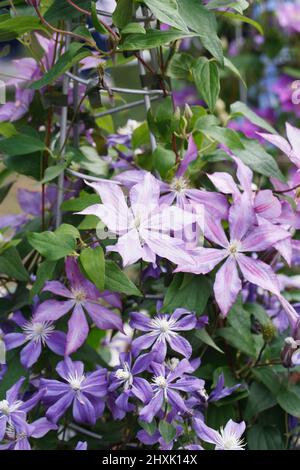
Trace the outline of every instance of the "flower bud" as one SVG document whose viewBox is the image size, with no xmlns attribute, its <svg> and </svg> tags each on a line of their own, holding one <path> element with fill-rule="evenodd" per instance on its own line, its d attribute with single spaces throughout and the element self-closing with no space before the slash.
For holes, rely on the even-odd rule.
<svg viewBox="0 0 300 470">
<path fill-rule="evenodd" d="M 264 341 L 268 343 L 271 342 L 275 335 L 277 330 L 276 329 L 276 328 L 272 322 L 267 322 L 269 323 L 264 324 L 261 329 Z"/>
</svg>

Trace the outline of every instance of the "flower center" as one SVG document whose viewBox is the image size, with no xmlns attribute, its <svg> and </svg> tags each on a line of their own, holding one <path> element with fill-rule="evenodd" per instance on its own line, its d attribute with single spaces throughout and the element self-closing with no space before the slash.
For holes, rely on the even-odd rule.
<svg viewBox="0 0 300 470">
<path fill-rule="evenodd" d="M 116 377 L 121 380 L 127 381 L 130 377 L 131 375 L 129 371 L 122 369 L 118 369 L 116 372 Z"/>
<path fill-rule="evenodd" d="M 180 193 L 184 191 L 189 188 L 189 182 L 186 178 L 182 177 L 178 177 L 180 178 L 175 177 L 171 183 L 170 186 L 173 191 Z"/>
<path fill-rule="evenodd" d="M 28 341 L 32 340 L 36 342 L 41 342 L 44 344 L 49 337 L 55 328 L 51 321 L 41 322 L 36 322 L 32 320 L 28 322 L 22 327 L 22 328 L 26 336 Z"/>
<path fill-rule="evenodd" d="M 81 389 L 82 382 L 85 380 L 85 376 L 84 375 L 80 375 L 76 372 L 72 374 L 69 374 L 67 380 L 69 383 L 72 389 L 77 392 L 78 391 Z"/>
<path fill-rule="evenodd" d="M 238 241 L 234 241 L 229 245 L 228 249 L 229 253 L 233 256 L 234 256 L 238 253 L 239 249 L 239 245 Z"/>
<path fill-rule="evenodd" d="M 73 293 L 74 298 L 77 303 L 82 303 L 86 298 L 86 292 L 84 290 L 80 289 L 71 289 L 72 295 Z"/>
<path fill-rule="evenodd" d="M 10 408 L 9 407 L 9 402 L 7 400 L 4 400 L 0 401 L 0 413 L 1 413 L 7 416 L 9 415 Z"/>
<path fill-rule="evenodd" d="M 164 334 L 168 333 L 171 329 L 172 325 L 172 322 L 166 318 L 155 317 L 152 321 L 151 323 L 154 329 L 160 331 L 160 333 Z"/>
<path fill-rule="evenodd" d="M 243 439 L 241 439 L 234 435 L 235 434 L 226 433 L 222 427 L 220 431 L 220 432 L 223 443 L 224 450 L 242 450 L 245 444 L 243 444 Z"/>
<path fill-rule="evenodd" d="M 167 381 L 165 377 L 161 376 L 157 376 L 155 377 L 154 377 L 153 381 L 155 385 L 156 385 L 160 388 L 165 389 L 167 388 Z"/>
</svg>

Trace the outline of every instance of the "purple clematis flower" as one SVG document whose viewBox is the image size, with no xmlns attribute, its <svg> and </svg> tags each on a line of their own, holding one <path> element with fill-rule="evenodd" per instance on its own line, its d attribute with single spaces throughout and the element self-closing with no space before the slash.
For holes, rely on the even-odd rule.
<svg viewBox="0 0 300 470">
<path fill-rule="evenodd" d="M 144 421 L 151 422 L 156 414 L 160 412 L 164 404 L 169 403 L 176 412 L 187 413 L 188 410 L 183 399 L 177 391 L 190 392 L 196 391 L 199 389 L 203 388 L 204 381 L 195 377 L 186 375 L 191 373 L 195 370 L 191 365 L 188 360 L 184 359 L 178 363 L 177 367 L 170 371 L 164 364 L 152 363 L 151 368 L 154 373 L 152 384 L 153 396 L 147 405 L 140 411 L 140 418 Z"/>
<path fill-rule="evenodd" d="M 300 130 L 286 122 L 286 132 L 288 140 L 278 135 L 263 133 L 257 133 L 262 137 L 269 142 L 280 149 L 297 167 L 299 170 L 300 166 Z"/>
<path fill-rule="evenodd" d="M 135 363 L 132 366 L 132 357 L 130 353 L 120 353 L 120 364 L 110 376 L 110 382 L 108 390 L 110 392 L 116 391 L 119 387 L 123 387 L 123 392 L 118 397 L 115 402 L 117 406 L 125 411 L 131 411 L 135 408 L 129 404 L 128 401 L 130 397 L 135 397 L 139 399 L 144 403 L 148 402 L 151 398 L 152 394 L 152 389 L 148 382 L 144 379 L 136 376 L 142 372 L 148 369 L 153 360 L 153 356 L 150 354 L 145 354 L 136 359 Z"/>
<path fill-rule="evenodd" d="M 220 400 L 226 397 L 231 395 L 234 391 L 240 387 L 241 387 L 241 384 L 235 384 L 234 386 L 228 387 L 225 386 L 225 380 L 223 372 L 219 377 L 218 376 L 217 382 L 215 387 L 208 397 L 208 401 L 211 402 L 215 402 Z"/>
<path fill-rule="evenodd" d="M 16 89 L 15 102 L 8 102 L 0 107 L 0 122 L 4 121 L 8 121 L 13 122 L 18 120 L 24 116 L 28 112 L 30 103 L 31 103 L 34 91 L 26 89 Z"/>
<path fill-rule="evenodd" d="M 8 425 L 12 426 L 18 430 L 21 430 L 23 425 L 26 421 L 26 413 L 32 409 L 40 400 L 44 394 L 44 391 L 41 390 L 34 394 L 31 398 L 26 401 L 22 401 L 19 397 L 20 397 L 20 391 L 21 387 L 25 380 L 22 376 L 6 393 L 6 398 L 0 401 L 0 442 L 4 436 Z"/>
<path fill-rule="evenodd" d="M 106 307 L 100 304 L 100 300 L 104 300 L 113 307 L 120 308 L 121 304 L 118 296 L 112 294 L 108 292 L 100 293 L 92 283 L 83 277 L 79 269 L 77 261 L 73 257 L 68 257 L 65 264 L 67 278 L 70 284 L 70 289 L 68 289 L 61 283 L 57 281 L 50 281 L 46 283 L 43 291 L 47 291 L 66 298 L 66 301 L 48 300 L 39 305 L 35 314 L 35 321 L 55 321 L 67 313 L 72 309 L 72 314 L 68 324 L 68 329 L 65 354 L 69 355 L 78 349 L 84 342 L 89 332 L 89 328 L 84 311 L 85 310 L 99 329 L 114 329 L 123 330 L 123 326 L 121 318 Z"/>
<path fill-rule="evenodd" d="M 209 427 L 199 418 L 195 418 L 193 421 L 195 431 L 199 438 L 206 442 L 210 443 L 215 445 L 215 450 L 244 450 L 245 445 L 241 437 L 244 432 L 246 427 L 245 422 L 237 423 L 230 419 L 227 423 L 225 427 L 220 429 L 220 432 L 218 432 L 213 429 Z"/>
<path fill-rule="evenodd" d="M 188 331 L 194 329 L 197 323 L 197 320 L 195 315 L 183 308 L 177 308 L 172 315 L 166 314 L 158 314 L 153 319 L 144 314 L 137 312 L 131 313 L 130 327 L 146 333 L 132 341 L 132 352 L 136 357 L 141 350 L 152 347 L 152 351 L 156 362 L 163 362 L 167 353 L 167 344 L 172 349 L 188 359 L 192 353 L 192 348 L 189 342 L 184 338 L 179 335 L 179 332 Z"/>
<path fill-rule="evenodd" d="M 160 187 L 159 182 L 148 172 L 143 181 L 133 186 L 130 191 L 130 209 L 127 205 L 123 192 L 117 184 L 105 183 L 94 183 L 90 184 L 100 195 L 102 203 L 91 206 L 79 213 L 86 215 L 95 215 L 102 220 L 111 232 L 119 236 L 117 244 L 106 248 L 110 251 L 117 251 L 123 259 L 124 266 L 134 263 L 141 259 L 155 264 L 157 255 L 167 259 L 176 264 L 193 261 L 187 251 L 185 242 L 179 238 L 172 237 L 171 234 L 182 230 L 198 221 L 198 216 L 177 207 L 166 207 L 159 204 Z"/>
<path fill-rule="evenodd" d="M 55 353 L 63 356 L 65 351 L 66 341 L 66 333 L 55 330 L 55 325 L 50 321 L 36 321 L 34 314 L 30 321 L 26 320 L 20 312 L 17 318 L 17 325 L 23 329 L 22 333 L 9 333 L 5 335 L 5 342 L 7 350 L 10 350 L 25 345 L 21 352 L 20 359 L 21 363 L 24 367 L 29 368 L 35 363 L 36 363 L 42 352 L 42 348 L 46 345 Z"/>
<path fill-rule="evenodd" d="M 195 265 L 178 266 L 177 271 L 191 272 L 197 274 L 205 274 L 211 271 L 221 262 L 227 259 L 217 273 L 214 285 L 215 297 L 223 315 L 226 316 L 242 288 L 242 284 L 238 272 L 238 267 L 244 278 L 249 282 L 259 286 L 277 296 L 282 303 L 288 314 L 292 323 L 296 321 L 298 316 L 290 304 L 282 297 L 278 280 L 271 267 L 260 260 L 248 257 L 243 253 L 250 252 L 259 252 L 269 248 L 279 241 L 290 235 L 284 230 L 271 224 L 265 224 L 258 226 L 254 226 L 254 214 L 248 197 L 245 192 L 241 197 L 239 203 L 232 206 L 229 212 L 230 234 L 229 242 L 220 223 L 206 217 L 205 232 L 205 237 L 212 242 L 222 247 L 221 249 L 211 248 L 199 248 L 194 250 L 195 256 Z"/>
<path fill-rule="evenodd" d="M 24 451 L 31 450 L 31 446 L 29 440 L 30 437 L 37 438 L 41 438 L 45 436 L 50 430 L 55 430 L 58 428 L 55 424 L 50 422 L 45 418 L 41 418 L 29 424 L 24 422 L 20 428 L 18 429 L 11 425 L 9 425 L 5 435 L 5 443 L 0 446 L 0 450 L 11 450 Z"/>
<path fill-rule="evenodd" d="M 56 370 L 59 376 L 63 378 L 64 382 L 56 380 L 40 379 L 41 388 L 45 393 L 44 401 L 48 408 L 46 414 L 47 418 L 52 422 L 56 423 L 70 406 L 73 405 L 73 417 L 77 423 L 95 424 L 97 418 L 101 416 L 104 410 L 105 405 L 104 398 L 107 392 L 107 373 L 106 369 L 99 369 L 92 373 L 84 374 L 84 364 L 79 361 L 72 361 L 68 356 L 65 360 L 58 363 Z"/>
</svg>

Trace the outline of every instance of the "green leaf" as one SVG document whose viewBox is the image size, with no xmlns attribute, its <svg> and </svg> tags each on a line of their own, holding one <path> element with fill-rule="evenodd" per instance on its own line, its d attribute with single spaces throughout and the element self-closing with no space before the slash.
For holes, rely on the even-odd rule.
<svg viewBox="0 0 300 470">
<path fill-rule="evenodd" d="M 0 140 L 0 152 L 7 154 L 11 156 L 15 156 L 31 154 L 35 152 L 45 150 L 46 148 L 44 142 L 35 137 L 29 135 L 23 134 L 18 134 L 8 138 Z"/>
<path fill-rule="evenodd" d="M 91 2 L 91 13 L 92 23 L 95 28 L 95 30 L 101 34 L 106 34 L 107 32 L 106 28 L 105 28 L 99 20 L 98 17 L 97 13 L 96 2 L 92 1 Z"/>
<path fill-rule="evenodd" d="M 257 382 L 253 382 L 250 386 L 249 392 L 249 396 L 244 414 L 245 419 L 248 420 L 266 410 L 267 409 L 271 408 L 276 405 L 276 399 L 271 395 L 269 390 L 263 385 Z"/>
<path fill-rule="evenodd" d="M 161 435 L 166 443 L 168 444 L 175 438 L 176 434 L 176 428 L 171 424 L 163 420 L 162 419 L 159 423 L 159 430 Z"/>
<path fill-rule="evenodd" d="M 252 314 L 259 322 L 262 326 L 269 325 L 270 321 L 270 318 L 263 307 L 261 305 L 254 303 L 249 303 L 245 305 L 244 306 L 245 310 Z"/>
<path fill-rule="evenodd" d="M 286 390 L 280 390 L 276 397 L 278 403 L 284 411 L 285 411 L 292 416 L 299 418 L 300 418 L 300 396 L 292 390 L 284 389 Z"/>
<path fill-rule="evenodd" d="M 103 291 L 105 284 L 105 264 L 104 253 L 102 248 L 103 247 L 99 246 L 93 249 L 91 248 L 85 248 L 81 253 L 79 259 L 84 271 L 89 279 L 95 284 L 99 291 Z"/>
<path fill-rule="evenodd" d="M 51 166 L 46 169 L 44 174 L 44 178 L 41 181 L 42 184 L 49 183 L 47 182 L 51 181 L 59 176 L 65 169 L 65 164 L 61 163 L 54 166 Z"/>
<path fill-rule="evenodd" d="M 83 49 L 83 44 L 75 42 L 72 42 L 68 50 L 62 55 L 51 69 L 40 79 L 32 84 L 29 88 L 39 89 L 53 82 L 62 75 L 74 65 L 84 58 L 90 55 L 90 53 L 87 49 Z"/>
<path fill-rule="evenodd" d="M 202 117 L 200 120 L 196 120 L 195 127 L 202 132 L 206 136 L 214 140 L 215 141 L 224 145 L 230 149 L 235 151 L 244 149 L 244 147 L 240 137 L 238 133 L 232 129 L 216 126 L 212 126 L 202 127 Z"/>
<path fill-rule="evenodd" d="M 51 4 L 47 11 L 46 11 L 44 16 L 47 21 L 51 23 L 56 22 L 63 20 L 67 20 L 81 16 L 83 14 L 67 2 L 67 0 L 54 0 Z M 91 2 L 90 0 L 76 0 L 74 3 L 78 6 L 89 11 Z"/>
<path fill-rule="evenodd" d="M 163 179 L 167 177 L 168 172 L 173 168 L 176 162 L 176 157 L 173 151 L 166 149 L 159 145 L 158 145 L 154 152 L 153 153 L 153 160 L 154 168 L 158 171 L 160 175 Z"/>
<path fill-rule="evenodd" d="M 142 24 L 137 22 L 130 22 L 123 28 L 122 29 L 122 34 L 146 34 L 146 30 Z"/>
<path fill-rule="evenodd" d="M 46 281 L 51 280 L 56 266 L 56 261 L 52 261 L 46 260 L 39 265 L 36 275 L 36 279 L 30 291 L 30 301 L 32 302 L 33 297 L 39 293 L 43 287 Z"/>
<path fill-rule="evenodd" d="M 256 141 L 248 139 L 241 137 L 241 142 L 245 149 L 235 148 L 235 155 L 239 158 L 254 171 L 268 177 L 273 177 L 277 178 L 282 181 L 285 181 L 285 178 L 280 169 L 275 159 L 268 153 L 264 150 L 263 146 Z"/>
<path fill-rule="evenodd" d="M 56 231 L 55 230 L 56 235 L 64 235 L 71 236 L 75 239 L 76 239 L 80 238 L 80 234 L 77 228 L 70 224 L 63 223 L 63 224 L 58 227 Z"/>
<path fill-rule="evenodd" d="M 230 8 L 235 10 L 239 13 L 242 14 L 244 10 L 248 8 L 250 6 L 249 5 L 248 1 L 244 0 L 234 0 L 236 1 L 228 0 L 210 0 L 206 7 L 209 9 L 226 8 Z"/>
<path fill-rule="evenodd" d="M 248 107 L 245 103 L 238 101 L 237 101 L 230 106 L 230 110 L 231 114 L 237 115 L 241 115 L 257 126 L 268 131 L 270 133 L 276 134 L 276 130 L 262 118 L 259 116 Z"/>
<path fill-rule="evenodd" d="M 144 2 L 153 13 L 156 18 L 160 21 L 176 28 L 180 30 L 188 31 L 187 25 L 186 25 L 181 16 L 178 9 L 178 4 L 176 0 L 164 0 L 163 2 L 160 0 L 144 0 Z"/>
<path fill-rule="evenodd" d="M 11 247 L 3 252 L 0 257 L 0 273 L 8 276 L 14 279 L 24 282 L 28 281 L 29 277 L 27 272 L 23 265 L 22 261 L 18 252 L 15 247 Z"/>
<path fill-rule="evenodd" d="M 266 386 L 273 395 L 274 397 L 278 394 L 281 387 L 280 377 L 277 373 L 274 367 L 270 366 L 265 366 L 267 367 L 262 367 L 256 368 L 252 370 L 252 374 L 255 378 Z"/>
<path fill-rule="evenodd" d="M 67 200 L 62 203 L 61 208 L 64 211 L 70 211 L 79 212 L 86 208 L 87 207 L 95 204 L 100 203 L 100 198 L 98 195 L 94 194 L 89 194 L 85 192 L 82 192 L 79 197 Z"/>
<path fill-rule="evenodd" d="M 36 249 L 42 255 L 50 260 L 55 261 L 69 255 L 75 251 L 76 247 L 76 240 L 73 235 L 59 234 L 54 233 L 56 232 L 51 232 L 47 231 L 42 233 L 28 233 L 27 237 L 28 241 L 32 247 Z"/>
<path fill-rule="evenodd" d="M 168 76 L 172 78 L 178 79 L 187 80 L 191 74 L 193 68 L 196 61 L 196 59 L 189 54 L 185 53 L 176 53 L 170 62 L 168 69 Z"/>
<path fill-rule="evenodd" d="M 219 13 L 222 17 L 223 18 L 227 18 L 231 20 L 247 23 L 253 26 L 262 36 L 264 35 L 264 31 L 261 25 L 256 21 L 249 17 L 244 16 L 242 15 L 229 12 L 216 12 Z"/>
<path fill-rule="evenodd" d="M 238 79 L 240 79 L 246 89 L 247 87 L 244 77 L 241 74 L 237 67 L 234 65 L 232 61 L 225 57 L 224 58 L 224 66 L 230 70 Z"/>
<path fill-rule="evenodd" d="M 284 446 L 280 432 L 280 430 L 272 426 L 263 426 L 256 424 L 250 428 L 247 434 L 247 443 L 250 450 L 280 450 L 284 448 Z"/>
<path fill-rule="evenodd" d="M 205 276 L 197 275 L 195 276 L 187 274 L 178 273 L 174 277 L 173 281 L 168 288 L 165 297 L 162 312 L 172 312 L 177 308 L 181 307 L 198 314 L 202 314 L 205 308 L 211 292 L 211 286 L 208 280 Z"/>
<path fill-rule="evenodd" d="M 198 90 L 204 100 L 208 106 L 211 112 L 213 112 L 220 92 L 220 83 L 219 70 L 216 62 L 207 59 L 203 57 L 198 59 L 194 66 L 193 71 L 195 82 Z"/>
<path fill-rule="evenodd" d="M 19 16 L 10 18 L 0 22 L 0 42 L 6 41 L 10 41 L 14 39 L 19 37 L 24 34 L 33 31 L 48 31 L 42 24 L 38 18 L 33 16 Z"/>
<path fill-rule="evenodd" d="M 181 17 L 191 30 L 197 32 L 204 47 L 223 65 L 223 51 L 222 44 L 217 35 L 217 23 L 214 14 L 205 7 L 197 0 L 179 0 L 178 2 L 179 12 Z"/>
<path fill-rule="evenodd" d="M 119 50 L 123 51 L 130 50 L 150 49 L 169 44 L 171 42 L 184 38 L 189 37 L 193 37 L 197 35 L 196 33 L 187 33 L 170 29 L 169 31 L 151 30 L 147 30 L 145 34 L 134 34 L 127 36 L 123 43 L 119 46 Z"/>
<path fill-rule="evenodd" d="M 13 124 L 9 122 L 1 122 L 0 125 L 0 135 L 2 135 L 4 137 L 8 138 L 18 134 L 18 132 Z"/>
<path fill-rule="evenodd" d="M 125 27 L 126 25 L 132 21 L 133 13 L 133 0 L 119 0 L 116 7 L 112 17 L 113 22 L 117 27 L 121 29 Z"/>
<path fill-rule="evenodd" d="M 132 281 L 130 280 L 117 264 L 109 260 L 105 260 L 105 288 L 114 292 L 118 292 L 130 295 L 138 296 L 142 296 L 142 294 Z"/>
<path fill-rule="evenodd" d="M 195 336 L 201 340 L 202 342 L 211 347 L 219 352 L 223 354 L 224 352 L 219 348 L 211 337 L 208 333 L 204 328 L 200 329 L 195 331 Z"/>
</svg>

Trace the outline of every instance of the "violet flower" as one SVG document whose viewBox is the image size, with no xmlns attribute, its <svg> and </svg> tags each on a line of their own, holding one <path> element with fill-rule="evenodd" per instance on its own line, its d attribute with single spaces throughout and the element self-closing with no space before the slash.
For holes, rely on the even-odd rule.
<svg viewBox="0 0 300 470">
<path fill-rule="evenodd" d="M 151 398 L 152 394 L 152 388 L 146 380 L 140 377 L 137 377 L 138 374 L 148 369 L 153 360 L 153 356 L 150 354 L 145 354 L 138 357 L 132 366 L 132 357 L 130 353 L 120 353 L 120 364 L 110 376 L 110 383 L 108 389 L 109 392 L 113 392 L 122 386 L 123 390 L 119 395 L 115 402 L 117 406 L 125 411 L 132 411 L 133 407 L 128 403 L 129 397 L 136 397 L 144 403 L 148 402 Z"/>
<path fill-rule="evenodd" d="M 83 451 L 87 450 L 87 443 L 86 441 L 82 442 L 84 441 L 78 441 L 77 446 L 76 444 L 75 450 L 79 451 Z"/>
<path fill-rule="evenodd" d="M 263 133 L 257 133 L 262 137 L 269 142 L 280 149 L 297 167 L 299 170 L 300 166 L 300 130 L 286 122 L 286 132 L 288 140 L 278 135 Z"/>
<path fill-rule="evenodd" d="M 215 450 L 244 450 L 245 445 L 241 437 L 244 432 L 246 427 L 244 421 L 237 423 L 230 419 L 227 423 L 225 427 L 220 429 L 220 432 L 218 432 L 213 429 L 209 427 L 199 418 L 195 418 L 193 421 L 195 431 L 199 438 L 206 442 L 210 443 L 215 445 Z"/>
<path fill-rule="evenodd" d="M 28 112 L 30 104 L 32 100 L 33 92 L 32 90 L 24 89 L 17 89 L 16 91 L 15 98 L 14 102 L 8 102 L 0 106 L 0 122 L 4 121 L 8 121 L 12 122 L 16 121 L 20 119 Z"/>
<path fill-rule="evenodd" d="M 45 436 L 50 430 L 55 430 L 58 428 L 55 424 L 50 422 L 45 418 L 41 418 L 29 424 L 24 422 L 20 428 L 16 429 L 13 425 L 9 425 L 6 431 L 5 440 L 4 444 L 0 444 L 0 450 L 7 450 L 26 451 L 31 450 L 31 446 L 28 438 L 41 438 Z"/>
<path fill-rule="evenodd" d="M 277 296 L 286 310 L 292 323 L 296 321 L 298 316 L 292 307 L 281 294 L 278 279 L 270 266 L 259 260 L 248 257 L 243 253 L 250 252 L 259 252 L 269 248 L 279 241 L 283 240 L 289 236 L 288 232 L 279 227 L 269 224 L 254 226 L 254 214 L 248 197 L 245 192 L 241 197 L 239 203 L 232 205 L 229 212 L 230 234 L 230 241 L 228 241 L 221 223 L 214 221 L 206 216 L 205 237 L 212 242 L 223 247 L 219 249 L 213 248 L 199 248 L 194 250 L 195 256 L 195 265 L 179 266 L 176 271 L 192 272 L 196 274 L 206 274 L 211 271 L 221 262 L 226 259 L 225 263 L 217 272 L 214 285 L 214 295 L 223 315 L 226 316 L 242 288 L 242 285 L 238 271 L 238 266 L 245 280 L 259 286 Z"/>
<path fill-rule="evenodd" d="M 42 352 L 42 347 L 47 345 L 51 351 L 59 355 L 64 355 L 66 343 L 66 334 L 63 332 L 55 330 L 55 325 L 50 321 L 37 321 L 34 314 L 31 320 L 26 320 L 21 313 L 19 313 L 17 322 L 18 326 L 22 328 L 22 333 L 9 333 L 5 335 L 5 342 L 7 350 L 10 350 L 27 344 L 21 351 L 20 358 L 21 363 L 24 367 L 29 368 L 35 363 L 36 363 Z"/>
<path fill-rule="evenodd" d="M 59 362 L 56 368 L 57 373 L 65 382 L 48 379 L 41 379 L 40 383 L 41 389 L 45 391 L 44 401 L 48 408 L 46 414 L 47 418 L 52 422 L 56 423 L 70 406 L 72 406 L 74 420 L 79 423 L 91 424 L 95 424 L 97 418 L 101 416 L 104 410 L 105 405 L 104 398 L 107 392 L 107 370 L 98 368 L 95 372 L 84 374 L 84 364 L 79 361 L 73 361 L 68 357 L 63 361 Z"/>
<path fill-rule="evenodd" d="M 46 282 L 44 290 L 68 299 L 63 301 L 53 300 L 55 299 L 47 300 L 39 305 L 35 314 L 35 321 L 54 321 L 60 318 L 67 313 L 72 310 L 72 314 L 68 324 L 68 331 L 66 341 L 66 349 L 65 354 L 69 355 L 75 351 L 84 343 L 89 331 L 88 323 L 86 319 L 85 310 L 99 329 L 117 329 L 122 331 L 123 327 L 122 321 L 120 317 L 106 307 L 100 304 L 100 300 L 104 300 L 109 304 L 114 307 L 120 308 L 121 306 L 118 296 L 112 294 L 106 291 L 101 294 L 92 283 L 83 277 L 79 269 L 77 261 L 72 257 L 68 257 L 65 264 L 66 270 L 66 275 L 70 285 L 70 289 L 66 288 L 60 281 L 50 281 Z"/>
<path fill-rule="evenodd" d="M 117 244 L 107 247 L 107 251 L 116 251 L 122 256 L 124 266 L 134 263 L 141 259 L 155 264 L 157 255 L 167 259 L 176 264 L 193 262 L 186 250 L 186 244 L 179 238 L 172 237 L 170 234 L 184 229 L 197 221 L 198 216 L 176 207 L 163 207 L 159 205 L 160 183 L 148 172 L 143 181 L 133 186 L 130 192 L 130 207 L 127 206 L 123 192 L 116 184 L 106 183 L 94 183 L 90 184 L 100 195 L 102 203 L 91 206 L 79 213 L 89 215 L 93 214 L 101 219 L 111 232 L 119 236 Z"/>
<path fill-rule="evenodd" d="M 152 363 L 151 368 L 154 373 L 152 382 L 153 396 L 147 405 L 140 411 L 140 417 L 143 421 L 150 422 L 153 420 L 154 416 L 158 414 L 164 405 L 169 404 L 175 412 L 185 413 L 189 412 L 184 401 L 178 391 L 189 392 L 193 392 L 199 389 L 203 388 L 203 381 L 195 377 L 186 375 L 191 373 L 195 370 L 185 358 L 179 362 L 176 368 L 170 371 L 164 364 Z"/>
<path fill-rule="evenodd" d="M 7 425 L 14 426 L 18 430 L 20 430 L 26 421 L 26 413 L 32 409 L 40 400 L 44 394 L 44 391 L 41 390 L 36 393 L 30 398 L 26 401 L 22 401 L 20 398 L 20 390 L 26 378 L 22 377 L 6 392 L 6 398 L 1 400 L 0 401 L 0 441 L 2 440 L 5 434 L 6 429 Z"/>
<path fill-rule="evenodd" d="M 138 312 L 131 313 L 130 326 L 143 332 L 141 336 L 133 340 L 132 345 L 132 351 L 135 356 L 139 354 L 141 350 L 147 349 L 152 347 L 152 352 L 156 362 L 163 362 L 167 353 L 167 344 L 173 350 L 184 356 L 185 358 L 189 359 L 192 353 L 192 348 L 190 344 L 186 339 L 179 335 L 180 332 L 192 330 L 196 327 L 197 320 L 195 315 L 183 308 L 177 308 L 172 315 L 168 314 L 159 314 L 152 318 L 142 313 Z"/>
</svg>

